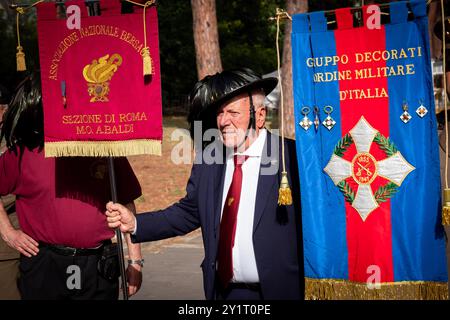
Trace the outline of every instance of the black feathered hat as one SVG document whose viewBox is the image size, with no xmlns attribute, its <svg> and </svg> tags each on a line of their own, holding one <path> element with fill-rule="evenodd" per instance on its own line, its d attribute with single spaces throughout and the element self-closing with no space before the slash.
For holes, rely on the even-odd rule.
<svg viewBox="0 0 450 320">
<path fill-rule="evenodd" d="M 15 150 L 16 145 L 22 149 L 26 147 L 31 150 L 37 148 L 42 149 L 44 145 L 44 126 L 42 102 L 40 74 L 38 71 L 29 75 L 18 85 L 5 113 L 0 128 L 0 141 L 5 137 L 6 144 L 9 149 Z"/>
<path fill-rule="evenodd" d="M 278 78 L 263 78 L 254 71 L 248 68 L 239 68 L 241 69 L 227 70 L 215 74 L 207 76 L 196 83 L 189 97 L 189 114 L 188 118 L 191 128 L 191 135 L 193 138 L 193 133 L 194 121 L 202 121 L 203 127 L 203 132 L 208 129 L 216 127 L 216 122 L 215 115 L 218 107 L 227 101 L 242 93 L 251 92 L 258 89 L 262 89 L 267 96 L 276 86 L 278 82 Z"/>
<path fill-rule="evenodd" d="M 210 88 L 209 102 L 207 108 L 220 106 L 225 102 L 242 93 L 246 92 L 250 92 L 256 89 L 263 89 L 266 95 L 267 95 L 275 88 L 278 82 L 277 78 L 266 78 L 264 79 L 254 71 L 248 68 L 241 68 L 243 69 L 227 70 L 220 73 L 216 73 L 215 75 L 205 77 L 204 82 L 205 80 Z"/>
</svg>

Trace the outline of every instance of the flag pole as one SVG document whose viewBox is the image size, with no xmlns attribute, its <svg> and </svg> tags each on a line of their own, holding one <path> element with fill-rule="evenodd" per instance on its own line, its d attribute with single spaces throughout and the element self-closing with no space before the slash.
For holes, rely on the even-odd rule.
<svg viewBox="0 0 450 320">
<path fill-rule="evenodd" d="M 118 253 L 120 269 L 121 278 L 123 295 L 123 300 L 128 300 L 128 291 L 126 275 L 125 268 L 125 264 L 123 250 L 122 234 L 121 233 L 120 228 L 116 228 L 115 231 L 118 247 Z M 108 157 L 108 167 L 110 183 L 111 193 L 112 202 L 117 203 L 118 201 L 115 174 L 113 157 Z"/>
</svg>

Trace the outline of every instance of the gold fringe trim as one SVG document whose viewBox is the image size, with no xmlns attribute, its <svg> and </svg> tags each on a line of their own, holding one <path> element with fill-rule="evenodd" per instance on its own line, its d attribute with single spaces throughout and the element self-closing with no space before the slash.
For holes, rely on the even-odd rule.
<svg viewBox="0 0 450 320">
<path fill-rule="evenodd" d="M 144 154 L 157 155 L 161 156 L 162 148 L 161 141 L 158 140 L 142 139 L 140 140 L 114 141 L 72 141 L 50 142 L 45 143 L 45 157 L 66 157 L 79 156 L 102 157 L 113 156 L 111 157 L 126 156 L 130 156 Z"/>
<path fill-rule="evenodd" d="M 346 280 L 305 278 L 305 299 L 308 300 L 448 300 L 449 298 L 447 282 L 404 281 L 400 282 L 381 283 L 378 288 L 369 288 L 366 283 L 354 282 Z"/>
<path fill-rule="evenodd" d="M 445 225 L 450 225 L 450 190 L 449 188 L 445 188 L 444 191 L 444 202 L 442 210 L 442 224 Z"/>
<path fill-rule="evenodd" d="M 450 225 L 450 207 L 445 206 L 442 210 L 442 224 L 447 226 Z"/>
</svg>

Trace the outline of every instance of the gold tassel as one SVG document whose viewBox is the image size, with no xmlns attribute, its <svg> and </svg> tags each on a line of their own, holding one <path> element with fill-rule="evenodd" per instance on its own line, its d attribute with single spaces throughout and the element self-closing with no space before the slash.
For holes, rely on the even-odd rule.
<svg viewBox="0 0 450 320">
<path fill-rule="evenodd" d="M 18 46 L 17 49 L 16 57 L 17 71 L 26 71 L 25 53 L 23 52 L 23 48 L 22 46 Z"/>
<path fill-rule="evenodd" d="M 282 173 L 282 177 L 280 185 L 279 192 L 278 205 L 291 205 L 292 203 L 292 195 L 287 176 L 287 172 L 283 171 Z"/>
<path fill-rule="evenodd" d="M 16 23 L 17 41 L 17 45 L 16 50 L 17 48 L 16 59 L 17 71 L 26 71 L 25 54 L 23 51 L 23 48 L 20 43 L 20 33 L 19 22 L 20 14 L 24 14 L 24 8 L 19 7 L 17 8 L 16 9 Z"/>
<path fill-rule="evenodd" d="M 450 225 L 450 189 L 444 189 L 444 204 L 442 210 L 442 224 L 445 225 Z"/>
<path fill-rule="evenodd" d="M 143 50 L 143 72 L 144 76 L 149 75 L 150 75 L 153 73 L 152 60 L 149 52 L 149 48 L 147 47 L 146 46 Z"/>
<path fill-rule="evenodd" d="M 24 8 L 25 7 L 17 7 L 17 5 L 15 9 L 16 11 L 16 22 L 17 44 L 17 50 L 16 57 L 17 71 L 26 71 L 25 54 L 23 51 L 23 47 L 21 46 L 20 39 L 20 27 L 19 23 L 20 15 L 25 13 L 25 11 L 33 7 L 42 2 L 44 2 L 44 0 L 38 0 L 32 4 Z"/>
</svg>

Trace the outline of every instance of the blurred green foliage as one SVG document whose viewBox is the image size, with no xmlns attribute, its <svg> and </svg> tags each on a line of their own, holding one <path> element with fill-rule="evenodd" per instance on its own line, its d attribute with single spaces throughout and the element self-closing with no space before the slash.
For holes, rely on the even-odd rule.
<svg viewBox="0 0 450 320">
<path fill-rule="evenodd" d="M 165 107 L 175 105 L 180 103 L 180 97 L 186 95 L 197 80 L 195 49 L 193 36 L 192 15 L 190 1 L 186 0 L 159 0 L 158 5 L 159 41 L 160 49 L 161 72 L 163 105 Z"/>
<path fill-rule="evenodd" d="M 285 4 L 285 0 L 251 0 L 243 1 L 217 0 L 216 3 L 222 63 L 224 69 L 247 66 L 262 74 L 271 72 L 275 70 L 277 65 L 276 54 L 276 22 L 269 21 L 269 17 L 274 16 L 277 7 L 284 8 Z"/>
</svg>

